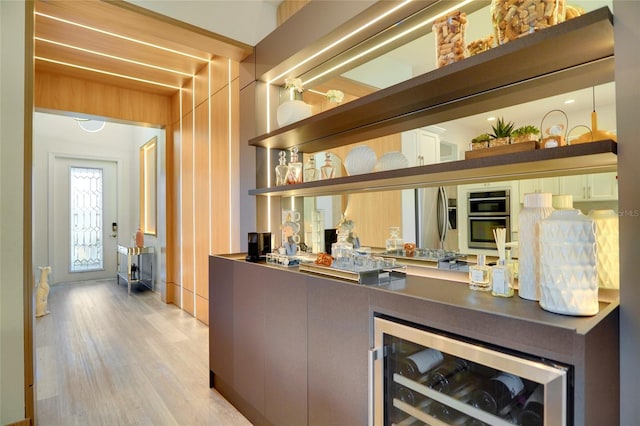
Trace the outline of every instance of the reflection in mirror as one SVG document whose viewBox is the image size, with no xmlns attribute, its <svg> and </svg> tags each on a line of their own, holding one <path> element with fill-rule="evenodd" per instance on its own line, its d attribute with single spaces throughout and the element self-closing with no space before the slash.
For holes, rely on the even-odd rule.
<svg viewBox="0 0 640 426">
<path fill-rule="evenodd" d="M 156 181 L 157 138 L 155 136 L 140 148 L 140 226 L 145 235 L 156 235 L 156 190 L 157 186 Z"/>
<path fill-rule="evenodd" d="M 365 144 L 374 150 L 379 158 L 387 152 L 400 151 L 408 158 L 409 166 L 459 160 L 463 160 L 472 138 L 482 133 L 490 133 L 492 126 L 491 118 L 503 117 L 517 126 L 529 125 L 540 126 L 542 117 L 550 110 L 561 109 L 568 115 L 568 129 L 581 125 L 591 126 L 591 112 L 597 110 L 599 128 L 615 133 L 615 83 L 607 84 L 505 108 L 501 108 L 438 124 L 334 149 L 334 153 L 343 159 L 356 146 Z M 436 69 L 434 34 L 430 33 L 431 25 L 426 25 L 421 34 L 417 33 L 399 43 L 390 43 L 391 49 L 380 49 L 385 55 L 364 55 L 343 69 L 334 66 L 345 57 L 336 56 L 336 59 L 300 76 L 305 83 L 304 100 L 312 105 L 313 115 L 338 105 L 328 101 L 325 95 L 331 88 L 345 92 L 345 103 Z M 404 240 L 408 242 L 416 241 L 415 231 L 416 205 L 413 190 L 351 194 L 348 205 L 337 197 L 306 197 L 304 221 L 312 221 L 310 214 L 321 206 L 327 211 L 331 211 L 330 218 L 324 217 L 324 226 L 335 226 L 340 219 L 340 211 L 354 222 L 362 245 L 383 248 L 391 226 L 400 226 Z M 467 42 L 484 39 L 493 32 L 488 1 L 473 2 L 475 9 L 468 11 Z M 611 1 L 594 0 L 583 5 L 587 12 L 603 6 L 611 6 Z M 451 240 L 445 248 L 456 251 L 458 245 Z M 312 77 L 329 69 L 333 70 L 316 79 Z M 316 165 L 323 164 L 324 157 L 316 157 Z M 358 49 L 357 45 L 344 55 L 352 54 Z M 449 195 L 455 195 L 455 188 L 450 188 Z M 430 182 L 425 182 L 425 186 L 437 186 Z M 457 218 L 461 223 L 465 218 Z"/>
</svg>

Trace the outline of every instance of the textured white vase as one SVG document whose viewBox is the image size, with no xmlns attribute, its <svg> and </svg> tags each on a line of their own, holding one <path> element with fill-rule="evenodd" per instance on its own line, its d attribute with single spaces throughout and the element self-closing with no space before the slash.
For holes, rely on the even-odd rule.
<svg viewBox="0 0 640 426">
<path fill-rule="evenodd" d="M 539 278 L 540 274 L 539 265 L 540 254 L 539 249 L 539 224 L 541 220 L 547 217 L 553 212 L 552 203 L 552 193 L 530 193 L 525 195 L 524 202 L 524 207 L 519 214 L 519 248 L 518 293 L 520 297 L 529 300 L 538 301 L 540 296 L 539 285 Z"/>
<path fill-rule="evenodd" d="M 286 100 L 279 105 L 277 111 L 277 121 L 280 127 L 283 127 L 290 124 L 309 117 L 312 115 L 312 109 L 311 105 L 307 104 L 303 101 L 294 99 L 295 100 Z"/>
<path fill-rule="evenodd" d="M 599 311 L 598 296 L 598 274 L 596 264 L 596 245 L 595 224 L 592 219 L 584 215 L 578 209 L 557 210 L 540 222 L 540 306 L 547 311 L 566 315 L 585 316 L 595 315 Z"/>
<path fill-rule="evenodd" d="M 619 223 L 618 215 L 612 210 L 591 210 L 588 216 L 595 221 L 597 252 L 598 284 L 600 288 L 604 288 L 619 289 Z"/>
</svg>

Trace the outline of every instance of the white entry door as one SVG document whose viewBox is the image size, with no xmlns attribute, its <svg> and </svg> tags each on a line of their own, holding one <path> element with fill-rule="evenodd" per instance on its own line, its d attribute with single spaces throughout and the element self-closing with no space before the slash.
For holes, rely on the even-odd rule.
<svg viewBox="0 0 640 426">
<path fill-rule="evenodd" d="M 117 162 L 60 157 L 56 157 L 52 169 L 53 175 L 51 180 L 49 205 L 51 214 L 49 226 L 50 242 L 50 255 L 53 259 L 53 283 L 80 281 L 116 277 L 117 224 L 115 229 L 113 225 L 117 223 Z"/>
</svg>

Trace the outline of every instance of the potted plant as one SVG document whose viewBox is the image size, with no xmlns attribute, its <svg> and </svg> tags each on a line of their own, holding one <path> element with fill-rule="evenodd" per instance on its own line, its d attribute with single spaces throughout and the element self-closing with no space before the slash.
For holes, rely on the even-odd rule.
<svg viewBox="0 0 640 426">
<path fill-rule="evenodd" d="M 501 116 L 497 121 L 495 125 L 492 126 L 493 133 L 489 135 L 493 138 L 488 142 L 490 147 L 505 145 L 510 143 L 510 137 L 514 126 L 514 122 L 505 122 Z"/>
<path fill-rule="evenodd" d="M 484 133 L 477 136 L 471 140 L 471 149 L 474 150 L 485 148 L 489 147 L 489 141 L 491 140 L 491 136 L 486 133 Z"/>
<path fill-rule="evenodd" d="M 530 125 L 525 125 L 516 129 L 511 132 L 511 143 L 518 143 L 530 141 L 538 141 L 538 135 L 540 134 L 540 130 L 536 126 Z"/>
</svg>

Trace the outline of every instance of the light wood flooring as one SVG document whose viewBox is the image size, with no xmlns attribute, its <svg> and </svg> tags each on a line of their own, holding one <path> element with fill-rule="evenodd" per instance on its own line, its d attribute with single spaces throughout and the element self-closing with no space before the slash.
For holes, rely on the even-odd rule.
<svg viewBox="0 0 640 426">
<path fill-rule="evenodd" d="M 49 297 L 49 314 L 35 320 L 37 423 L 43 425 L 197 425 L 243 426 L 251 424 L 215 390 L 209 388 L 208 345 L 208 328 L 194 318 L 173 305 L 164 304 L 156 292 L 138 290 L 127 296 L 126 285 L 117 286 L 114 279 L 52 286 Z"/>
</svg>

